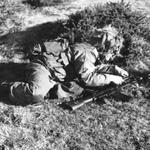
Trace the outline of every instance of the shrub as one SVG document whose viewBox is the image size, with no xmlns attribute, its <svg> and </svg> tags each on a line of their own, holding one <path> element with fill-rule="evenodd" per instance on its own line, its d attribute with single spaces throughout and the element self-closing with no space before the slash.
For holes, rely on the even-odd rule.
<svg viewBox="0 0 150 150">
<path fill-rule="evenodd" d="M 107 25 L 111 24 L 118 29 L 119 33 L 123 36 L 125 40 L 124 43 L 124 48 L 122 49 L 122 53 L 125 57 L 125 59 L 121 61 L 117 62 L 113 62 L 119 65 L 129 65 L 131 61 L 131 60 L 128 59 L 132 59 L 133 53 L 139 53 L 139 49 L 133 48 L 132 39 L 133 41 L 135 36 L 150 41 L 150 30 L 148 26 L 148 22 L 149 22 L 148 18 L 143 14 L 141 14 L 141 12 L 136 11 L 132 11 L 130 3 L 126 3 L 123 1 L 115 3 L 110 2 L 103 6 L 99 5 L 97 5 L 91 8 L 86 8 L 85 10 L 78 12 L 75 14 L 71 14 L 65 26 L 68 30 L 68 32 L 61 36 L 65 36 L 71 41 L 69 42 L 73 44 L 77 42 L 89 42 L 91 39 L 93 35 L 93 28 L 101 28 Z M 98 45 L 94 45 L 97 49 L 101 49 L 101 45 L 96 44 Z M 138 55 L 134 56 L 134 60 L 139 60 Z M 144 48 L 143 51 L 147 51 Z M 143 48 L 142 43 L 141 46 Z"/>
<path fill-rule="evenodd" d="M 131 5 L 128 3 L 126 3 L 123 1 L 116 3 L 107 3 L 107 4 L 103 6 L 99 5 L 95 6 L 92 8 L 88 8 L 80 12 L 78 12 L 69 16 L 69 19 L 66 25 L 69 31 L 68 33 L 73 36 L 75 36 L 70 38 L 74 40 L 73 42 L 86 41 L 88 41 L 91 37 L 93 33 L 93 27 L 100 28 L 104 27 L 106 25 L 111 24 L 116 27 L 123 36 L 127 39 L 134 34 L 140 34 L 144 33 L 145 29 L 144 29 L 143 25 L 147 23 L 147 18 L 139 12 L 133 11 L 131 9 Z"/>
</svg>

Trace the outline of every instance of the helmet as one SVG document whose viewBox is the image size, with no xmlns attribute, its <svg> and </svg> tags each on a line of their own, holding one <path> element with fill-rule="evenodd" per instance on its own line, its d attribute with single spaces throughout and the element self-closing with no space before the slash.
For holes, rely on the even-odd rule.
<svg viewBox="0 0 150 150">
<path fill-rule="evenodd" d="M 95 35 L 100 39 L 99 42 L 101 47 L 100 51 L 104 54 L 106 61 L 112 60 L 117 57 L 122 57 L 122 55 L 120 53 L 123 46 L 123 44 L 124 40 L 122 36 L 120 35 L 119 34 L 118 30 L 114 27 L 110 26 L 112 25 L 108 25 L 103 28 L 101 29 L 96 29 L 97 31 Z"/>
</svg>

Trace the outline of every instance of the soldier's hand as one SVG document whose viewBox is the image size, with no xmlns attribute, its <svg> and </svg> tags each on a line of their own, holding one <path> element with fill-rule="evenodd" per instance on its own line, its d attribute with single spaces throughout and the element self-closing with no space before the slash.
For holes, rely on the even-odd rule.
<svg viewBox="0 0 150 150">
<path fill-rule="evenodd" d="M 122 84 L 125 80 L 124 81 L 123 77 L 119 76 L 114 76 L 112 80 L 112 82 L 116 84 L 117 85 L 118 85 Z"/>
<path fill-rule="evenodd" d="M 129 75 L 129 73 L 123 69 L 117 66 L 115 66 L 115 69 L 118 73 L 120 75 L 123 77 L 128 77 Z"/>
</svg>

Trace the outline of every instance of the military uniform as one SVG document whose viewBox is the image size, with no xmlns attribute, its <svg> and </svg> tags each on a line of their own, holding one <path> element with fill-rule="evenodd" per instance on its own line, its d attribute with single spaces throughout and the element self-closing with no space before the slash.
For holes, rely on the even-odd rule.
<svg viewBox="0 0 150 150">
<path fill-rule="evenodd" d="M 11 101 L 17 104 L 22 104 L 35 103 L 43 100 L 49 91 L 53 91 L 50 96 L 54 94 L 54 91 L 51 89 L 56 89 L 56 94 L 59 98 L 63 97 L 67 97 L 74 94 L 76 95 L 80 94 L 85 87 L 97 87 L 107 85 L 114 81 L 121 73 L 127 75 L 127 73 L 119 68 L 113 65 L 103 64 L 102 65 L 100 61 L 96 66 L 96 61 L 98 60 L 99 54 L 96 48 L 90 44 L 86 43 L 77 43 L 68 47 L 68 42 L 64 39 L 58 39 L 51 41 L 36 45 L 37 47 L 35 46 L 33 52 L 31 49 L 31 62 L 26 68 L 26 78 L 25 82 L 14 82 L 10 88 L 10 92 L 9 96 Z M 123 40 L 122 38 L 117 40 L 116 41 L 118 33 L 116 29 L 110 26 L 106 26 L 103 30 L 99 29 L 97 34 L 102 31 L 102 35 L 101 44 L 103 48 L 107 51 L 106 56 L 107 59 L 115 56 L 115 55 L 119 55 L 120 50 L 122 46 Z M 114 56 L 111 54 L 115 54 Z"/>
<path fill-rule="evenodd" d="M 84 86 L 95 87 L 107 85 L 112 82 L 111 78 L 112 74 L 116 74 L 114 65 L 110 65 L 100 64 L 95 66 L 96 61 L 98 57 L 98 52 L 96 48 L 91 45 L 87 43 L 78 43 L 72 46 L 70 46 L 65 49 L 61 46 L 61 43 L 53 41 L 54 42 L 48 42 L 44 43 L 44 47 L 46 48 L 46 52 L 34 56 L 30 64 L 27 65 L 26 70 L 26 78 L 25 82 L 15 82 L 11 85 L 10 90 L 10 94 L 9 96 L 11 101 L 17 104 L 24 104 L 35 103 L 43 100 L 49 91 L 56 85 L 58 86 L 57 91 L 58 98 L 62 97 L 66 97 L 70 95 L 73 91 L 73 87 L 70 86 L 70 90 L 72 87 L 72 92 L 65 88 L 65 83 L 71 83 L 72 81 L 76 81 L 76 78 Z M 79 94 L 83 90 L 79 90 Z M 41 48 L 41 45 L 38 46 Z M 52 50 L 55 49 L 55 51 Z"/>
</svg>

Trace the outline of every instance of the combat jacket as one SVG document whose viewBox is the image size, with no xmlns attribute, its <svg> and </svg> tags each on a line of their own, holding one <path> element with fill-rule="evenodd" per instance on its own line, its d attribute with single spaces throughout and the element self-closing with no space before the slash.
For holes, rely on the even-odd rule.
<svg viewBox="0 0 150 150">
<path fill-rule="evenodd" d="M 111 74 L 114 67 L 107 65 L 102 64 L 96 65 L 95 64 L 98 58 L 98 53 L 97 49 L 93 46 L 87 43 L 77 43 L 73 45 L 70 46 L 64 50 L 63 50 L 59 44 L 60 43 L 56 43 L 46 42 L 44 45 L 47 51 L 42 54 L 43 58 L 43 60 L 38 58 L 36 58 L 32 61 L 37 62 L 42 62 L 49 70 L 53 78 L 53 80 L 62 82 L 65 81 L 69 81 L 73 80 L 77 78 L 86 86 L 90 86 L 94 87 L 106 85 L 110 83 L 111 81 L 109 77 L 112 76 L 108 73 L 111 69 Z"/>
</svg>

